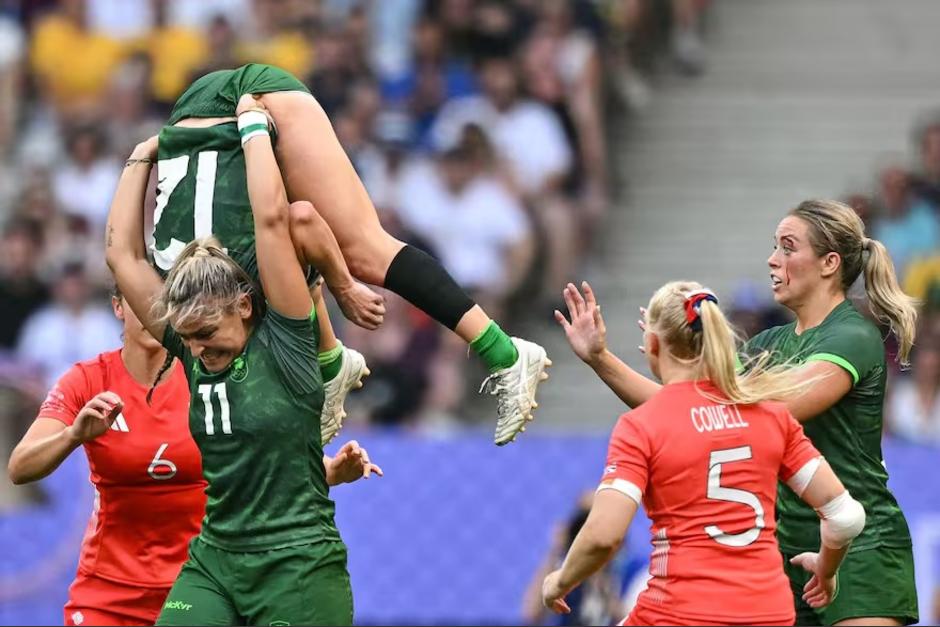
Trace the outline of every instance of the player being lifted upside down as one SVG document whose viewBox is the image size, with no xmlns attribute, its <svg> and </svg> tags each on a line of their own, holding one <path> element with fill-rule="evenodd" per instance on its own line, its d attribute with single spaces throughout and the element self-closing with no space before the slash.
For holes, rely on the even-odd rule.
<svg viewBox="0 0 940 627">
<path fill-rule="evenodd" d="M 294 205 L 291 215 L 291 236 L 299 258 L 320 271 L 346 316 L 361 327 L 374 328 L 380 324 L 385 309 L 379 296 L 353 279 L 393 291 L 463 338 L 484 361 L 490 373 L 484 385 L 497 398 L 496 444 L 510 443 L 534 415 L 536 389 L 550 363 L 543 348 L 525 340 L 509 337 L 455 282 L 433 257 L 392 237 L 381 227 L 374 207 L 323 110 L 303 84 L 289 73 L 271 66 L 252 64 L 233 70 L 216 71 L 199 79 L 178 99 L 159 141 L 158 186 L 153 255 L 157 267 L 165 273 L 188 241 L 213 234 L 246 271 L 256 279 L 252 222 L 247 198 L 240 141 L 256 132 L 267 132 L 272 121 L 276 155 L 290 200 L 307 200 L 313 205 Z M 341 420 L 341 409 L 332 417 L 325 415 L 329 406 L 341 408 L 343 396 L 357 381 L 364 364 L 347 368 L 349 376 L 336 386 L 333 402 L 328 381 L 324 420 Z M 236 123 L 236 110 L 241 96 L 255 94 L 266 109 Z M 328 320 L 320 314 L 321 325 Z"/>
</svg>

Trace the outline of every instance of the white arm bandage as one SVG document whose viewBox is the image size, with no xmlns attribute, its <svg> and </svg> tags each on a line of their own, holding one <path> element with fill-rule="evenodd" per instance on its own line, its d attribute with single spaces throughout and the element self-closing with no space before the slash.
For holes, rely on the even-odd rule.
<svg viewBox="0 0 940 627">
<path fill-rule="evenodd" d="M 852 498 L 847 490 L 821 507 L 817 511 L 821 519 L 820 527 L 822 544 L 830 548 L 840 549 L 846 546 L 861 533 L 865 525 L 866 515 L 863 506 Z"/>
</svg>

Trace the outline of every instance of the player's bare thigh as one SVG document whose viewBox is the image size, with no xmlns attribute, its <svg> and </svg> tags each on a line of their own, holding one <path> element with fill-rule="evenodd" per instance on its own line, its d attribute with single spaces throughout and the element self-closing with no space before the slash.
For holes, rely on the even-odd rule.
<svg viewBox="0 0 940 627">
<path fill-rule="evenodd" d="M 347 258 L 361 247 L 369 248 L 369 254 L 391 258 L 402 246 L 385 233 L 380 224 L 373 204 L 348 157 L 338 140 L 329 119 L 315 98 L 302 92 L 278 92 L 263 95 L 261 100 L 276 121 L 278 129 L 277 154 L 289 197 L 293 200 L 309 200 L 330 226 Z"/>
<path fill-rule="evenodd" d="M 368 283 L 382 284 L 389 264 L 404 244 L 386 233 L 379 222 L 374 206 L 338 139 L 327 116 L 313 96 L 303 92 L 278 92 L 262 95 L 261 100 L 275 120 L 278 130 L 277 156 L 290 200 L 309 200 L 333 231 L 353 276 Z M 212 118 L 188 118 L 178 121 L 175 126 L 202 128 L 236 120 L 233 116 Z"/>
<path fill-rule="evenodd" d="M 846 626 L 875 626 L 898 627 L 904 624 L 903 623 L 894 618 L 880 618 L 861 617 L 847 619 L 834 623 L 835 627 Z"/>
</svg>

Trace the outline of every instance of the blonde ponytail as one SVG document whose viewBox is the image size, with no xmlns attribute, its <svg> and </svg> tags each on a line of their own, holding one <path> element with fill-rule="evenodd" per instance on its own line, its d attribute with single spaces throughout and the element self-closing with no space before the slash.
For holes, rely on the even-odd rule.
<svg viewBox="0 0 940 627">
<path fill-rule="evenodd" d="M 894 267 L 887 250 L 882 243 L 865 236 L 863 223 L 853 209 L 839 202 L 828 200 L 809 200 L 803 202 L 789 213 L 806 221 L 809 227 L 811 246 L 818 257 L 831 252 L 839 253 L 841 260 L 841 287 L 846 293 L 863 271 L 866 292 L 871 310 L 878 320 L 888 325 L 899 341 L 898 361 L 903 365 L 908 365 L 910 352 L 914 341 L 917 315 L 916 300 L 904 293 L 899 286 Z"/>
<path fill-rule="evenodd" d="M 909 359 L 915 336 L 917 316 L 917 301 L 903 292 L 898 283 L 893 263 L 885 246 L 879 241 L 866 238 L 868 257 L 864 265 L 864 274 L 865 288 L 871 310 L 880 321 L 889 325 L 898 340 L 898 360 L 903 365 L 909 365 Z"/>
<path fill-rule="evenodd" d="M 702 391 L 711 401 L 726 404 L 750 404 L 770 400 L 784 401 L 804 393 L 818 381 L 820 377 L 807 379 L 788 364 L 768 366 L 769 354 L 765 354 L 747 364 L 747 373 L 738 375 L 737 347 L 738 339 L 732 327 L 716 302 L 710 299 L 703 299 L 692 305 L 696 313 L 690 312 L 689 298 L 706 291 L 699 283 L 683 281 L 668 283 L 656 292 L 650 302 L 647 315 L 647 323 L 650 329 L 660 335 L 670 353 L 678 360 L 694 367 L 695 379 L 707 379 L 722 392 L 721 398 Z M 688 318 L 696 315 L 700 319 L 701 325 Z"/>
</svg>

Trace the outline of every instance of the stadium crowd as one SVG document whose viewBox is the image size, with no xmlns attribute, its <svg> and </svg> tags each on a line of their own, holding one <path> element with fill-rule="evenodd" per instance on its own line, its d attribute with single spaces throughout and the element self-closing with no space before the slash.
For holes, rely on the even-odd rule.
<svg viewBox="0 0 940 627">
<path fill-rule="evenodd" d="M 704 0 L 597 0 L 399 0 L 395 2 L 344 0 L 1 0 L 0 5 L 0 289 L 0 349 L 8 366 L 20 373 L 36 372 L 38 389 L 52 384 L 71 364 L 117 345 L 120 330 L 106 305 L 111 279 L 104 263 L 101 233 L 122 164 L 136 142 L 158 131 L 177 97 L 194 79 L 210 71 L 256 62 L 278 65 L 301 77 L 323 106 L 391 233 L 432 253 L 487 310 L 508 321 L 549 312 L 558 298 L 557 286 L 578 275 L 610 203 L 611 181 L 606 142 L 610 110 L 640 110 L 651 98 L 646 75 L 667 50 L 679 71 L 693 76 L 705 69 L 705 53 L 699 33 Z M 365 353 L 374 375 L 361 395 L 351 421 L 434 426 L 454 419 L 465 398 L 468 360 L 453 358 L 465 349 L 422 313 L 390 294 L 384 327 L 370 336 L 349 324 L 340 329 L 343 341 Z"/>
<path fill-rule="evenodd" d="M 560 285 L 579 274 L 610 204 L 612 184 L 606 141 L 611 112 L 639 110 L 649 102 L 651 59 L 666 45 L 680 71 L 693 75 L 705 69 L 705 51 L 699 36 L 702 0 L 675 0 L 667 6 L 650 0 L 403 0 L 393 3 L 352 0 L 37 0 L 0 2 L 0 272 L 0 347 L 6 367 L 37 374 L 37 389 L 50 384 L 73 363 L 117 344 L 119 330 L 106 305 L 110 282 L 99 237 L 123 160 L 137 141 L 158 131 L 176 98 L 193 79 L 207 72 L 254 61 L 279 65 L 301 77 L 325 108 L 390 232 L 437 255 L 448 270 L 488 310 L 510 321 L 551 311 Z M 906 290 L 924 303 L 911 371 L 896 370 L 887 409 L 887 428 L 903 439 L 940 444 L 940 114 L 933 112 L 913 124 L 911 164 L 896 161 L 880 169 L 872 185 L 846 197 L 876 238 L 887 244 Z M 340 336 L 365 353 L 375 376 L 351 405 L 353 421 L 426 426 L 452 422 L 467 397 L 470 361 L 455 357 L 464 349 L 425 315 L 389 294 L 387 322 L 374 334 L 345 324 Z M 746 334 L 783 321 L 781 310 L 768 303 L 760 287 L 743 285 L 733 296 L 735 321 Z"/>
</svg>

